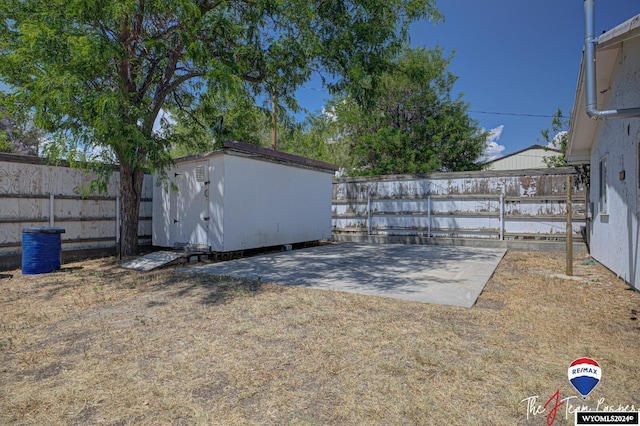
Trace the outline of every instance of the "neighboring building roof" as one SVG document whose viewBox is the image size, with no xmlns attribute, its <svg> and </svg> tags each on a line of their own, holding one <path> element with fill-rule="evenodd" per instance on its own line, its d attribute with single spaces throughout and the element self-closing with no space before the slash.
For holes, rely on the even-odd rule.
<svg viewBox="0 0 640 426">
<path fill-rule="evenodd" d="M 516 156 L 520 156 L 525 153 L 529 151 L 538 150 L 543 150 L 552 154 L 556 154 L 561 152 L 556 149 L 551 148 L 547 148 L 541 145 L 536 144 L 515 152 L 487 162 L 482 164 L 489 168 L 497 163 L 504 162 L 509 159 Z M 539 163 L 535 165 L 533 163 L 530 168 L 539 168 L 540 164 Z M 536 158 L 542 158 L 541 156 Z"/>
<path fill-rule="evenodd" d="M 596 74 L 598 86 L 597 97 L 597 104 L 599 108 L 605 103 L 610 91 L 601 89 L 609 87 L 610 80 L 617 65 L 617 60 L 624 42 L 636 37 L 640 36 L 640 15 L 638 15 L 599 36 L 596 48 Z M 567 144 L 567 162 L 572 163 L 586 163 L 590 161 L 590 155 L 598 124 L 596 120 L 589 118 L 586 113 L 586 104 L 584 86 L 584 55 L 583 53 L 580 69 Z M 617 105 L 617 108 L 635 107 L 638 105 Z"/>
</svg>

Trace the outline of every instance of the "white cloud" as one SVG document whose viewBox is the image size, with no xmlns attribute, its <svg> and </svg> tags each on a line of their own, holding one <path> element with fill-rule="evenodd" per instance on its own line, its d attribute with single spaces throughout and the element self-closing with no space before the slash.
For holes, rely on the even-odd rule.
<svg viewBox="0 0 640 426">
<path fill-rule="evenodd" d="M 547 144 L 547 148 L 554 149 L 560 149 L 561 147 L 560 145 L 562 138 L 567 136 L 569 132 L 565 131 L 561 131 Z"/>
<path fill-rule="evenodd" d="M 494 141 L 492 141 L 487 143 L 484 155 L 485 161 L 492 161 L 499 158 L 503 156 L 502 152 L 506 149 L 504 145 L 501 145 Z"/>
<path fill-rule="evenodd" d="M 481 158 L 482 162 L 486 162 L 494 160 L 498 158 L 502 157 L 502 152 L 506 149 L 504 145 L 500 145 L 498 142 L 504 129 L 504 124 L 497 127 L 489 130 L 487 140 L 485 147 L 485 152 Z M 482 130 L 485 131 L 484 127 Z"/>
<path fill-rule="evenodd" d="M 336 121 L 337 117 L 334 106 L 332 106 L 328 109 L 327 110 L 324 106 L 322 109 L 321 114 L 325 116 L 329 121 Z"/>
<path fill-rule="evenodd" d="M 494 142 L 495 142 L 500 139 L 502 133 L 504 129 L 504 125 L 501 125 L 488 131 L 489 135 L 488 136 L 488 140 Z"/>
</svg>

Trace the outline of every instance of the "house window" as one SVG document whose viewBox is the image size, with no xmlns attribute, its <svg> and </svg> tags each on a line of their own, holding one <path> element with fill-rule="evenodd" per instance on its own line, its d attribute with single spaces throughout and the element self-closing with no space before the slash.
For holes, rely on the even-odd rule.
<svg viewBox="0 0 640 426">
<path fill-rule="evenodd" d="M 607 168 L 607 157 L 605 156 L 599 161 L 599 212 L 604 214 L 608 214 L 608 201 Z"/>
</svg>

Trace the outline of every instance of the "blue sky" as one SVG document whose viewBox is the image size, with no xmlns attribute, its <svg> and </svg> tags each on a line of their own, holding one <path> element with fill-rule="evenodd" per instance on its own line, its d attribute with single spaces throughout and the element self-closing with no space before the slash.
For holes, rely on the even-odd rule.
<svg viewBox="0 0 640 426">
<path fill-rule="evenodd" d="M 552 116 L 559 107 L 567 117 L 571 112 L 576 88 L 584 36 L 583 0 L 441 0 L 436 4 L 445 17 L 445 21 L 435 26 L 430 22 L 422 21 L 414 24 L 411 30 L 411 44 L 415 46 L 442 46 L 448 53 L 455 51 L 450 70 L 459 77 L 453 93 L 463 93 L 463 99 L 470 104 L 471 116 L 487 130 L 496 129 L 492 134 L 501 155 L 512 153 L 535 144 L 543 144 L 540 131 L 551 126 L 551 117 L 512 116 L 507 114 L 520 114 Z M 596 0 L 596 33 L 608 30 L 640 13 L 640 0 Z M 320 110 L 328 94 L 317 90 L 320 84 L 309 82 L 298 93 L 298 99 L 302 106 L 312 111 Z M 485 114 L 481 111 L 504 113 L 500 114 Z"/>
</svg>

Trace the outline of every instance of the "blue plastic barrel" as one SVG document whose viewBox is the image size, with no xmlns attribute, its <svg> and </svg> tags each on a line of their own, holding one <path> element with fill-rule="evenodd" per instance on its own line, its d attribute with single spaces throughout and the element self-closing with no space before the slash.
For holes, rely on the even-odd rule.
<svg viewBox="0 0 640 426">
<path fill-rule="evenodd" d="M 44 227 L 26 227 L 22 229 L 22 275 L 48 273 L 60 269 L 61 265 L 61 233 L 65 232 L 64 228 Z"/>
</svg>

